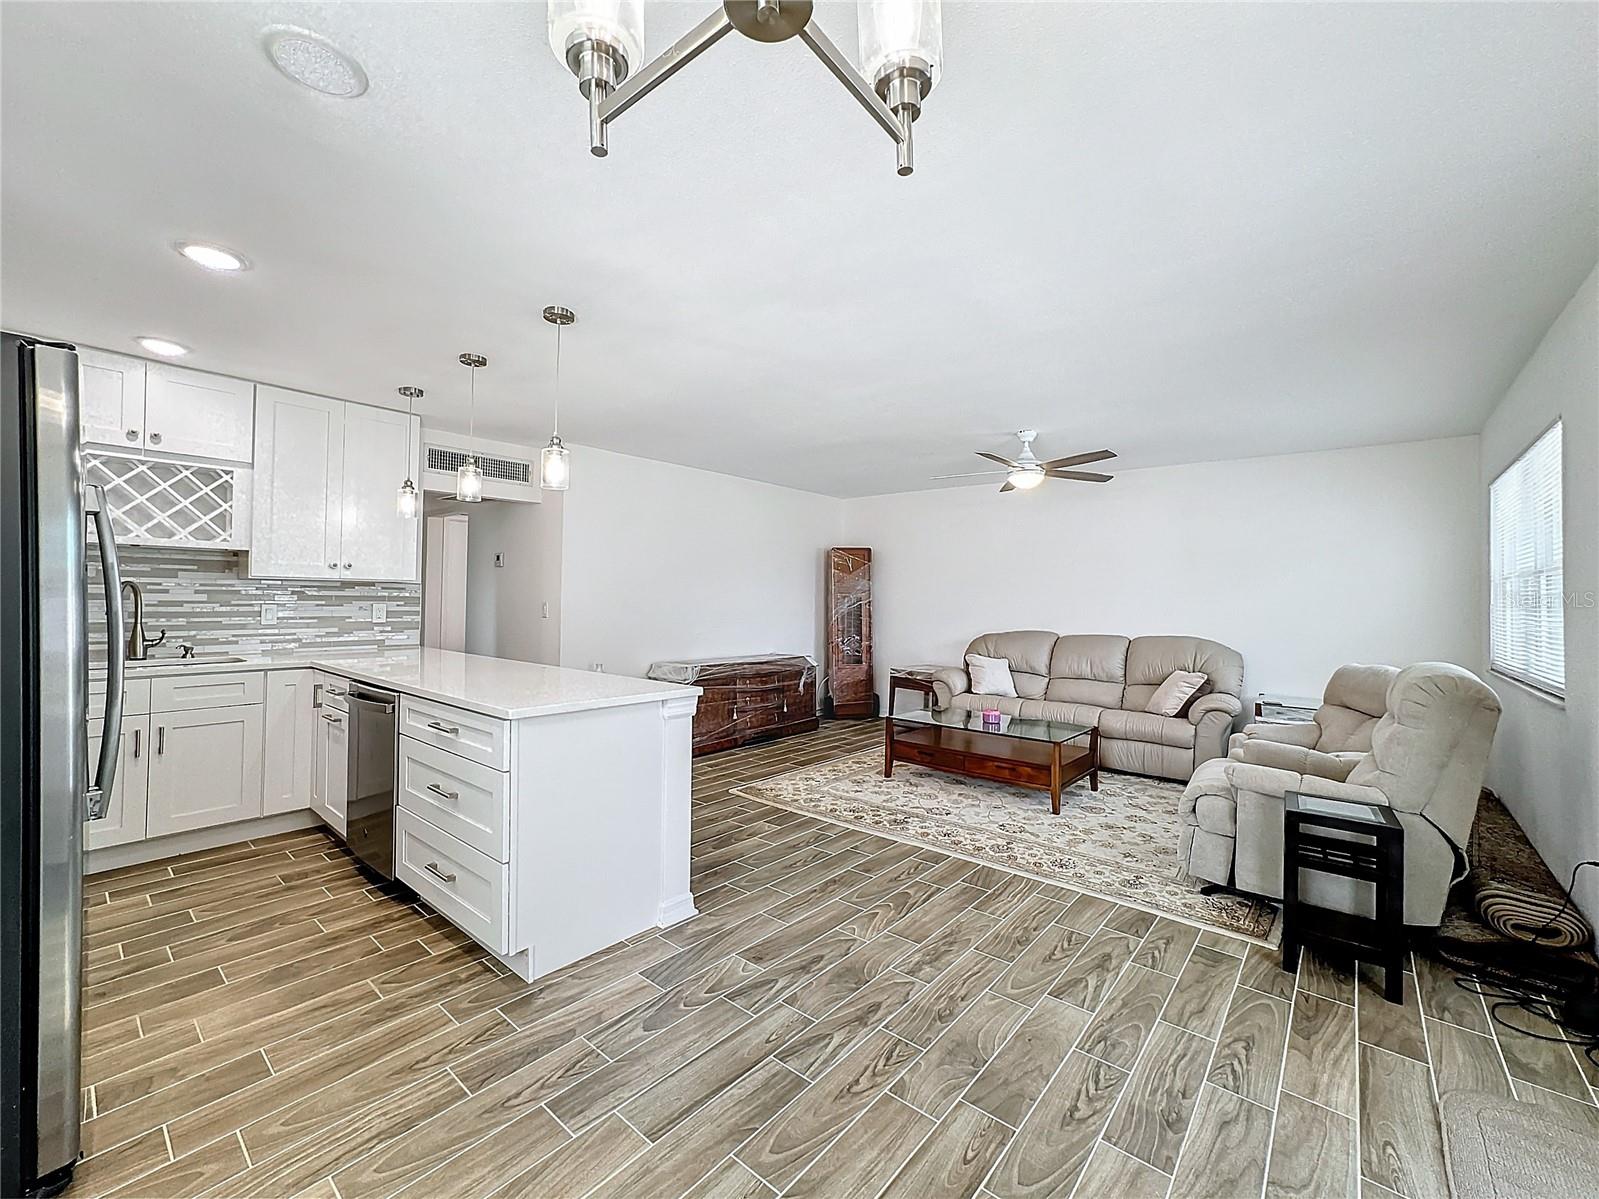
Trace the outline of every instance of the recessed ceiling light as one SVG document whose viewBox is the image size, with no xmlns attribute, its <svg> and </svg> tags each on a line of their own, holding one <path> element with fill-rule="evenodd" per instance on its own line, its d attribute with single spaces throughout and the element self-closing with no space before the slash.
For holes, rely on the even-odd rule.
<svg viewBox="0 0 1599 1199">
<path fill-rule="evenodd" d="M 220 272 L 237 272 L 250 269 L 249 261 L 241 254 L 215 244 L 181 241 L 175 244 L 175 249 L 186 258 L 205 269 Z"/>
<path fill-rule="evenodd" d="M 137 343 L 146 350 L 151 353 L 164 357 L 174 358 L 186 355 L 189 351 L 188 347 L 165 338 L 150 336 L 142 336 L 135 339 Z"/>
<path fill-rule="evenodd" d="M 354 98 L 364 94 L 368 86 L 367 76 L 360 64 L 321 35 L 298 27 L 280 25 L 268 27 L 264 34 L 264 47 L 273 64 L 288 78 L 321 94 L 336 98 Z"/>
</svg>

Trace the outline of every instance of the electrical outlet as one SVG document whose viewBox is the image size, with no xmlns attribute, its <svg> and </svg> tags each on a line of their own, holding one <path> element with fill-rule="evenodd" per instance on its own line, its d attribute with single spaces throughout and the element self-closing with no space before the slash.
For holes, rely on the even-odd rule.
<svg viewBox="0 0 1599 1199">
<path fill-rule="evenodd" d="M 494 556 L 494 568 L 503 568 L 505 564 L 503 552 L 496 552 Z"/>
<path fill-rule="evenodd" d="M 261 609 L 262 623 L 266 625 L 273 625 L 277 623 L 278 615 L 276 603 L 263 603 Z"/>
<path fill-rule="evenodd" d="M 372 619 L 373 623 L 378 623 L 385 622 L 387 618 L 387 603 L 374 603 L 372 606 Z"/>
<path fill-rule="evenodd" d="M 590 667 L 591 671 L 603 673 L 604 669 L 603 663 L 599 662 L 593 662 Z"/>
</svg>

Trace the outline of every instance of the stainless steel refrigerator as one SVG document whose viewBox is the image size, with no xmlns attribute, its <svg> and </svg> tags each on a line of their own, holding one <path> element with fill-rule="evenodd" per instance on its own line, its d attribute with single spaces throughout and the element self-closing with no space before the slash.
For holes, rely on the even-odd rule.
<svg viewBox="0 0 1599 1199">
<path fill-rule="evenodd" d="M 123 643 L 116 550 L 102 496 L 82 481 L 79 442 L 78 362 L 74 347 L 6 333 L 0 339 L 0 629 L 0 1195 L 50 1195 L 68 1186 L 79 1154 L 80 998 L 82 970 L 82 824 L 102 816 L 113 784 L 121 726 Z M 102 747 L 97 763 L 87 760 L 88 661 L 85 560 L 90 551 L 100 555 L 107 615 L 107 680 Z"/>
</svg>

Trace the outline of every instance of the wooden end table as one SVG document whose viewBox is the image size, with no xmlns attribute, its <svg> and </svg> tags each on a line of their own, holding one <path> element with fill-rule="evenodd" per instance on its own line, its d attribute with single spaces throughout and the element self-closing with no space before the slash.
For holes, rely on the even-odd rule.
<svg viewBox="0 0 1599 1199">
<path fill-rule="evenodd" d="M 1092 790 L 1098 791 L 1098 729 L 1094 726 L 1002 716 L 997 724 L 984 724 L 980 712 L 950 709 L 941 711 L 924 710 L 889 716 L 885 721 L 884 777 L 891 777 L 896 762 L 907 762 L 950 773 L 1048 790 L 1053 814 L 1059 814 L 1063 789 L 1087 776 Z"/>
<path fill-rule="evenodd" d="M 887 714 L 891 716 L 895 710 L 895 700 L 898 689 L 920 693 L 923 697 L 923 708 L 931 708 L 934 703 L 935 692 L 933 678 L 935 667 L 930 666 L 892 667 L 888 675 Z"/>
<path fill-rule="evenodd" d="M 1294 793 L 1285 795 L 1282 969 L 1297 971 L 1300 949 L 1303 944 L 1319 944 L 1384 966 L 1385 999 L 1402 1004 L 1405 949 L 1403 827 L 1389 807 Z M 1361 916 L 1307 904 L 1300 899 L 1299 873 L 1303 869 L 1372 883 L 1375 889 L 1374 917 Z"/>
</svg>

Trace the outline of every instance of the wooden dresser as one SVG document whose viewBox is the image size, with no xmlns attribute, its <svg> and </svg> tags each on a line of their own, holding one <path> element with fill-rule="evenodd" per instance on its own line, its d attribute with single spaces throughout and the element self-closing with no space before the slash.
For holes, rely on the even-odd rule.
<svg viewBox="0 0 1599 1199">
<path fill-rule="evenodd" d="M 815 731 L 818 727 L 816 691 L 816 662 L 804 655 L 759 655 L 751 656 L 653 663 L 648 673 L 652 679 L 698 686 L 703 692 L 693 719 L 693 752 L 696 756 L 798 733 Z"/>
</svg>

